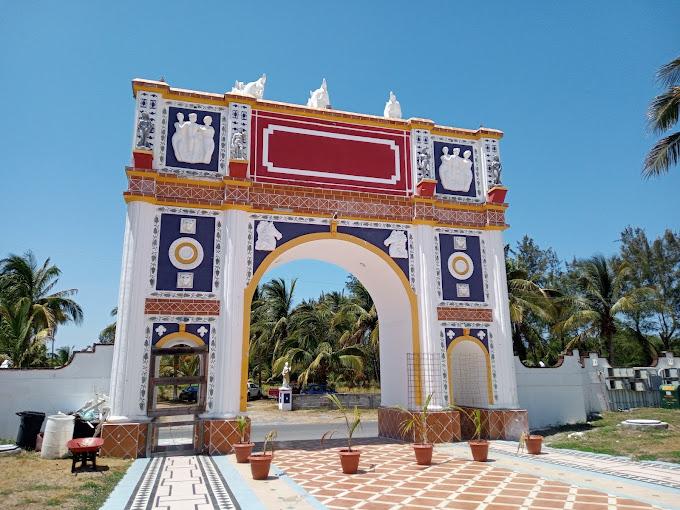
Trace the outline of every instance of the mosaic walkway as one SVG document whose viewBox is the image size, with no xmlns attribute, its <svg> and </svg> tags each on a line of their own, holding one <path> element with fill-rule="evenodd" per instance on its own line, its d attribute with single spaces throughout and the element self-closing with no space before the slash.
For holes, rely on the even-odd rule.
<svg viewBox="0 0 680 510">
<path fill-rule="evenodd" d="M 339 469 L 339 461 L 333 449 L 321 450 L 318 442 L 297 442 L 293 445 L 282 445 L 275 458 L 276 465 L 324 506 L 331 509 L 352 508 L 365 510 L 430 509 L 437 508 L 467 510 L 519 510 L 561 508 L 571 510 L 638 510 L 656 508 L 649 504 L 595 490 L 514 471 L 496 466 L 495 462 L 477 463 L 455 456 L 446 446 L 437 448 L 433 458 L 433 465 L 428 467 L 418 466 L 414 463 L 412 448 L 406 444 L 384 443 L 366 440 L 359 448 L 362 452 L 360 472 L 355 475 L 343 475 Z"/>
</svg>

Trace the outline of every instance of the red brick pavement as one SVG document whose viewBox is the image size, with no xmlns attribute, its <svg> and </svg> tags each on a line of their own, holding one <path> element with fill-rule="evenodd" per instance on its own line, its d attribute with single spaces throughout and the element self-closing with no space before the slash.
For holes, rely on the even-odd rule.
<svg viewBox="0 0 680 510">
<path fill-rule="evenodd" d="M 435 450 L 432 466 L 419 466 L 415 464 L 413 451 L 410 445 L 401 443 L 382 443 L 378 440 L 363 440 L 356 446 L 362 453 L 359 473 L 345 476 L 341 471 L 336 450 L 341 444 L 335 441 L 329 442 L 323 450 L 318 442 L 282 443 L 283 449 L 276 451 L 274 463 L 297 483 L 328 508 L 335 509 L 355 508 L 365 510 L 430 509 L 435 508 L 469 510 L 553 509 L 558 508 L 574 510 L 638 510 L 654 508 L 647 504 L 555 481 L 551 481 L 494 467 L 492 463 L 478 463 L 453 457 L 442 450 Z"/>
</svg>

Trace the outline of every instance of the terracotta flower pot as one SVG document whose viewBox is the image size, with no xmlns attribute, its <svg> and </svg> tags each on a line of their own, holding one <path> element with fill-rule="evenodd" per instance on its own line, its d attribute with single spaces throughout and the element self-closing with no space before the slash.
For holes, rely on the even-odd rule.
<svg viewBox="0 0 680 510">
<path fill-rule="evenodd" d="M 254 448 L 254 443 L 250 442 L 251 443 L 237 443 L 233 445 L 237 461 L 237 463 L 248 463 L 248 459 L 252 452 L 253 446 Z"/>
<path fill-rule="evenodd" d="M 528 453 L 533 455 L 537 455 L 541 453 L 543 436 L 539 435 L 529 435 L 526 439 L 526 448 Z"/>
<path fill-rule="evenodd" d="M 342 469 L 343 473 L 348 474 L 354 474 L 357 472 L 360 459 L 361 452 L 357 450 L 340 449 L 339 452 Z"/>
<path fill-rule="evenodd" d="M 265 480 L 268 478 L 270 467 L 272 461 L 273 455 L 271 454 L 255 454 L 248 457 L 250 463 L 252 476 L 254 480 Z"/>
<path fill-rule="evenodd" d="M 481 462 L 486 462 L 488 457 L 488 449 L 489 445 L 488 441 L 484 440 L 472 440 L 468 442 L 470 447 L 472 455 L 474 461 Z"/>
<path fill-rule="evenodd" d="M 432 460 L 433 448 L 433 444 L 429 443 L 425 444 L 420 443 L 418 444 L 412 444 L 416 458 L 417 465 L 430 465 Z"/>
</svg>

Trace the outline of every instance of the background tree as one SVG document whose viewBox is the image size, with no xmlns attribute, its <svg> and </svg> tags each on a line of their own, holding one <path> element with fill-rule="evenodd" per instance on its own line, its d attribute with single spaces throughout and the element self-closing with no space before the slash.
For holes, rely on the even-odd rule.
<svg viewBox="0 0 680 510">
<path fill-rule="evenodd" d="M 115 340 L 116 328 L 116 321 L 114 321 L 101 330 L 98 336 L 98 342 L 104 344 L 113 344 Z M 110 315 L 112 317 L 117 317 L 117 306 L 111 310 Z"/>
<path fill-rule="evenodd" d="M 666 89 L 663 93 L 655 97 L 651 103 L 648 112 L 649 127 L 656 134 L 662 134 L 673 128 L 678 122 L 680 110 L 680 56 L 660 68 L 657 74 L 657 79 Z M 668 172 L 671 166 L 677 165 L 680 160 L 680 132 L 674 132 L 664 137 L 655 144 L 646 157 L 642 173 L 645 178 L 656 176 Z"/>
</svg>

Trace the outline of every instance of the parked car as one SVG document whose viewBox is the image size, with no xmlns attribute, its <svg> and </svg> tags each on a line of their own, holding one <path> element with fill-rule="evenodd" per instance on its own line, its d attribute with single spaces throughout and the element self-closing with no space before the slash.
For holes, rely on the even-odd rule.
<svg viewBox="0 0 680 510">
<path fill-rule="evenodd" d="M 336 393 L 335 388 L 322 384 L 312 383 L 305 386 L 300 392 L 302 394 L 319 394 Z"/>
<path fill-rule="evenodd" d="M 198 385 L 191 385 L 186 388 L 180 392 L 179 397 L 180 400 L 190 402 L 196 402 L 198 397 Z"/>
<path fill-rule="evenodd" d="M 248 381 L 247 386 L 247 398 L 248 400 L 261 398 L 263 395 L 259 385 L 256 384 Z"/>
</svg>

